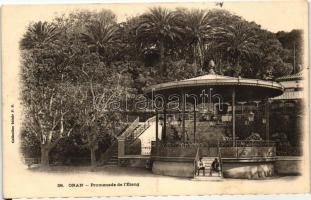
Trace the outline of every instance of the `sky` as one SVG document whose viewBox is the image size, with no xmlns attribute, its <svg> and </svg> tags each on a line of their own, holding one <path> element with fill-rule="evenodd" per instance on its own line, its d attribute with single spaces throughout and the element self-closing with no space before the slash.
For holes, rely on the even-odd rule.
<svg viewBox="0 0 311 200">
<path fill-rule="evenodd" d="M 229 1 L 225 1 L 221 9 L 225 9 L 243 17 L 244 18 L 249 21 L 254 21 L 262 26 L 262 28 L 275 32 L 283 30 L 284 31 L 289 31 L 293 29 L 302 29 L 307 25 L 305 25 L 307 17 L 307 1 L 301 0 L 277 0 L 273 1 L 247 1 L 241 2 Z M 160 5 L 172 9 L 176 7 L 181 7 L 207 9 L 221 8 L 214 3 L 216 2 L 205 1 L 205 3 L 196 2 L 194 3 L 171 3 L 173 2 L 159 4 L 151 3 L 146 4 L 138 3 L 134 4 L 126 3 L 119 3 L 122 2 L 130 2 L 125 0 L 120 0 L 118 4 L 86 4 L 52 5 L 46 6 L 39 5 L 27 6 L 20 6 L 19 8 L 15 8 L 17 12 L 11 13 L 19 15 L 17 17 L 23 16 L 18 23 L 27 25 L 31 21 L 44 20 L 48 20 L 55 16 L 67 13 L 76 9 L 82 9 L 99 10 L 103 8 L 111 9 L 117 16 L 119 22 L 126 20 L 127 17 L 139 15 L 155 5 Z M 53 3 L 63 2 L 65 1 L 56 1 L 54 0 Z M 70 1 L 73 2 L 89 2 L 87 1 Z M 40 1 L 35 1 L 31 3 L 40 3 Z"/>
</svg>

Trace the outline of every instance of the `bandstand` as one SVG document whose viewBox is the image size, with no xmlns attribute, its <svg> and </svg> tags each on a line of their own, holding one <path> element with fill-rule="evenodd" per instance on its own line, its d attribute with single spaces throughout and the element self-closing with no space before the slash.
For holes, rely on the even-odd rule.
<svg viewBox="0 0 311 200">
<path fill-rule="evenodd" d="M 196 173 L 196 163 L 199 158 L 205 158 L 207 162 L 215 158 L 220 160 L 222 177 L 229 178 L 246 178 L 251 179 L 262 178 L 274 175 L 274 162 L 276 158 L 275 147 L 274 142 L 270 140 L 269 123 L 269 99 L 283 94 L 283 86 L 277 82 L 243 78 L 239 77 L 231 77 L 214 74 L 209 74 L 189 79 L 164 83 L 153 85 L 145 89 L 145 94 L 150 101 L 155 112 L 155 141 L 152 142 L 152 146 L 150 158 L 153 173 L 164 175 L 184 177 L 194 177 Z M 255 112 L 260 104 L 262 112 Z M 252 109 L 247 109 L 254 103 Z M 248 128 L 248 132 L 244 130 Z"/>
</svg>

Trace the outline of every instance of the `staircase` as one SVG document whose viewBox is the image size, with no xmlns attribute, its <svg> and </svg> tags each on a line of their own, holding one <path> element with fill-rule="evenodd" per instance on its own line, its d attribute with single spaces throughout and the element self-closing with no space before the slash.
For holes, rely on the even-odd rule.
<svg viewBox="0 0 311 200">
<path fill-rule="evenodd" d="M 155 117 L 152 117 L 147 120 L 148 121 L 142 122 L 138 122 L 135 128 L 131 131 L 132 132 L 128 134 L 127 139 L 128 140 L 132 142 L 130 143 L 132 143 L 142 135 L 150 126 L 153 121 L 155 121 Z"/>
<path fill-rule="evenodd" d="M 109 159 L 105 162 L 105 165 L 113 166 L 117 166 L 118 164 L 118 151 L 117 147 L 113 148 L 111 151 L 111 155 Z"/>
<path fill-rule="evenodd" d="M 119 137 L 122 137 L 131 144 L 135 142 L 144 132 L 149 126 L 150 128 L 150 122 L 156 118 L 152 117 L 145 122 L 139 122 L 139 118 L 137 118 L 121 133 Z M 101 159 L 100 165 L 111 165 L 115 166 L 118 165 L 118 144 L 116 140 L 102 155 L 100 161 Z"/>
<path fill-rule="evenodd" d="M 126 140 L 132 141 L 132 142 L 139 137 L 139 135 L 137 136 L 138 133 L 142 133 L 143 131 L 142 132 L 143 128 L 143 124 L 139 123 L 138 123 L 132 132 L 127 135 Z"/>
</svg>

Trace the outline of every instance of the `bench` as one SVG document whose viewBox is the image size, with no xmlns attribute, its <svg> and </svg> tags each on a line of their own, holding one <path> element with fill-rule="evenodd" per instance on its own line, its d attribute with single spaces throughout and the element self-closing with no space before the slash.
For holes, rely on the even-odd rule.
<svg viewBox="0 0 311 200">
<path fill-rule="evenodd" d="M 35 164 L 39 164 L 40 162 L 40 158 L 24 158 L 24 160 L 25 164 L 29 167 L 27 168 L 31 168 L 31 166 Z"/>
</svg>

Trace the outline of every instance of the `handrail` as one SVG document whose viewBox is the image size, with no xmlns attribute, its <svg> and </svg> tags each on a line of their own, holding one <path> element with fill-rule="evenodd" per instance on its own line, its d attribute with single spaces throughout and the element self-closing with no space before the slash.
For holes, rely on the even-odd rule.
<svg viewBox="0 0 311 200">
<path fill-rule="evenodd" d="M 235 145 L 234 147 L 265 147 L 274 146 L 277 144 L 273 141 L 269 140 L 235 140 Z M 219 146 L 224 147 L 233 147 L 232 143 L 233 140 L 232 139 L 228 139 L 230 140 L 219 141 Z"/>
<path fill-rule="evenodd" d="M 137 117 L 129 126 L 118 138 L 126 138 L 130 132 L 131 133 L 136 128 L 139 123 L 139 117 Z"/>
<path fill-rule="evenodd" d="M 218 157 L 220 168 L 220 174 L 222 178 L 223 176 L 223 171 L 222 166 L 223 168 L 222 164 L 222 160 L 221 151 L 220 147 L 221 149 L 220 144 L 218 139 L 218 143 L 217 147 L 218 145 L 217 149 L 218 153 Z"/>
<path fill-rule="evenodd" d="M 195 177 L 197 170 L 197 162 L 199 159 L 199 151 L 200 147 L 198 147 L 197 150 L 196 155 L 194 159 L 194 163 L 193 163 L 194 165 L 193 170 L 194 168 L 193 176 Z"/>
<path fill-rule="evenodd" d="M 144 133 L 145 130 L 150 127 L 152 121 L 153 122 L 154 122 L 156 118 L 154 117 L 156 116 L 154 116 L 150 118 L 145 121 L 141 127 L 134 131 L 133 136 L 134 136 L 132 142 L 132 143 L 143 133 Z"/>
<path fill-rule="evenodd" d="M 207 142 L 199 143 L 161 143 L 161 141 L 159 145 L 163 147 L 178 147 L 182 148 L 197 147 L 241 147 L 266 147 L 275 146 L 276 143 L 274 141 L 262 140 L 235 140 L 235 146 L 232 145 L 232 141 L 231 139 L 229 140 L 211 140 Z"/>
</svg>

